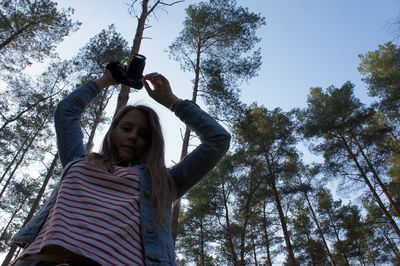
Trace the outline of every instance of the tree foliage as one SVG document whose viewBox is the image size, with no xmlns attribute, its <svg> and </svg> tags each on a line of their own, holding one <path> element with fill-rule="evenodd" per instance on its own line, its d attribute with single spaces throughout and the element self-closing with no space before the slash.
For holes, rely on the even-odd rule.
<svg viewBox="0 0 400 266">
<path fill-rule="evenodd" d="M 39 0 L 35 1 L 25 0 L 20 0 L 16 1 L 10 0 L 2 0 L 0 4 L 0 71 L 5 70 L 14 70 L 19 69 L 31 64 L 35 61 L 42 61 L 45 57 L 54 55 L 54 50 L 57 44 L 61 42 L 65 36 L 78 29 L 80 23 L 72 21 L 71 17 L 73 13 L 73 8 L 63 9 L 59 10 L 56 3 L 50 0 Z"/>
<path fill-rule="evenodd" d="M 265 23 L 264 18 L 257 14 L 251 12 L 247 9 L 236 5 L 236 1 L 232 0 L 228 1 L 215 0 L 207 2 L 200 2 L 189 6 L 186 10 L 187 17 L 184 22 L 184 28 L 174 42 L 170 45 L 168 50 L 171 57 L 179 62 L 183 70 L 194 73 L 192 100 L 196 101 L 198 95 L 202 96 L 213 112 L 223 114 L 228 121 L 232 116 L 232 110 L 235 114 L 241 106 L 238 96 L 240 81 L 247 80 L 255 76 L 261 64 L 260 49 L 255 47 L 260 40 L 255 33 Z"/>
<path fill-rule="evenodd" d="M 390 42 L 383 45 L 379 45 L 377 50 L 368 52 L 364 55 L 360 55 L 361 62 L 358 68 L 361 74 L 365 76 L 364 80 L 368 86 L 368 91 L 370 96 L 379 98 L 379 107 L 386 113 L 390 114 L 400 120 L 400 74 L 400 47 Z"/>
<path fill-rule="evenodd" d="M 393 196 L 388 189 L 386 175 L 386 166 L 385 162 L 390 154 L 386 149 L 382 149 L 382 144 L 392 129 L 384 124 L 377 123 L 376 118 L 376 112 L 371 108 L 367 108 L 353 95 L 353 85 L 350 83 L 345 83 L 341 88 L 329 87 L 325 92 L 320 88 L 312 88 L 308 100 L 308 106 L 303 112 L 301 117 L 302 121 L 302 132 L 306 138 L 317 138 L 322 141 L 314 146 L 314 150 L 323 154 L 326 161 L 326 169 L 334 176 L 342 176 L 348 178 L 349 181 L 363 182 L 375 200 L 380 206 L 396 233 L 400 236 L 400 232 L 399 228 L 388 209 L 388 205 L 395 209 L 395 215 L 399 216 L 400 213 Z M 381 191 L 389 204 L 385 204 L 385 200 L 380 197 Z"/>
</svg>

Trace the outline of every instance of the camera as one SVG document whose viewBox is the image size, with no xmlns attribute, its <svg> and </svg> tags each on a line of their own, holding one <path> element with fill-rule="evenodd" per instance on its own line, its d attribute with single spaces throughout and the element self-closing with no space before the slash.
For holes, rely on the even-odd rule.
<svg viewBox="0 0 400 266">
<path fill-rule="evenodd" d="M 118 61 L 110 62 L 105 68 L 109 69 L 114 79 L 118 82 L 136 89 L 140 90 L 143 86 L 142 80 L 143 76 L 143 69 L 144 71 L 146 57 L 140 54 L 134 54 L 132 58 L 128 67 L 128 69 Z"/>
</svg>

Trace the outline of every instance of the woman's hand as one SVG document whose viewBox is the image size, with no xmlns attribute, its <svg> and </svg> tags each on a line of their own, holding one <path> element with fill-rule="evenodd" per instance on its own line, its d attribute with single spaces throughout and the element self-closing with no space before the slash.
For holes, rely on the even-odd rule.
<svg viewBox="0 0 400 266">
<path fill-rule="evenodd" d="M 102 89 L 108 87 L 112 85 L 116 85 L 119 84 L 119 83 L 115 81 L 110 71 L 111 70 L 105 69 L 103 75 L 99 78 L 95 80 L 95 83 Z"/>
<path fill-rule="evenodd" d="M 152 73 L 145 75 L 143 78 L 143 83 L 146 90 L 150 97 L 152 98 L 159 103 L 168 108 L 179 99 L 178 97 L 174 95 L 171 89 L 169 82 L 163 75 L 156 73 Z M 153 91 L 148 83 L 148 80 L 152 85 L 154 89 Z"/>
</svg>

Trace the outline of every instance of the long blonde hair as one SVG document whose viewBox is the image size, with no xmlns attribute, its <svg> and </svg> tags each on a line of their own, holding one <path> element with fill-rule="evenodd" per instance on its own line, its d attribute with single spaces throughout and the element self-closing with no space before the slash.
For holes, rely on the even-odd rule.
<svg viewBox="0 0 400 266">
<path fill-rule="evenodd" d="M 110 126 L 104 138 L 101 149 L 99 154 L 91 154 L 87 156 L 87 160 L 94 161 L 101 164 L 101 166 L 108 170 L 114 165 L 118 164 L 121 162 L 115 142 L 115 130 L 119 122 L 125 114 L 133 110 L 137 110 L 143 113 L 147 119 L 148 126 L 150 131 L 150 136 L 146 151 L 141 156 L 140 163 L 145 166 L 145 170 L 149 176 L 152 186 L 152 197 L 156 204 L 157 208 L 157 217 L 156 221 L 160 223 L 164 222 L 166 217 L 166 211 L 170 209 L 167 204 L 175 200 L 176 195 L 174 182 L 169 173 L 165 165 L 164 152 L 164 140 L 158 115 L 152 108 L 142 105 L 129 105 L 120 109 L 114 117 Z"/>
</svg>

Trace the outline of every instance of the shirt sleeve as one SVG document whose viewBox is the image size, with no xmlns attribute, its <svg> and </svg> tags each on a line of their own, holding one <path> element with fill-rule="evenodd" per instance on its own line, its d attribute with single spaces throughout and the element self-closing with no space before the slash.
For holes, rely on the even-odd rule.
<svg viewBox="0 0 400 266">
<path fill-rule="evenodd" d="M 99 93 L 100 89 L 94 81 L 90 81 L 77 89 L 71 93 L 58 104 L 55 112 L 54 119 L 57 141 L 57 146 L 62 166 L 65 167 L 69 162 L 85 155 L 85 148 L 83 142 L 83 135 L 80 123 L 81 115 L 86 107 L 95 96 Z"/>
<path fill-rule="evenodd" d="M 172 167 L 171 166 L 170 173 L 175 182 L 178 197 L 182 196 L 192 187 L 204 177 L 209 171 L 213 169 L 227 151 L 229 149 L 231 136 L 226 130 L 209 115 L 193 102 L 188 100 L 184 100 L 177 105 L 174 111 L 177 116 L 183 122 L 199 137 L 201 143 L 180 162 Z"/>
</svg>

